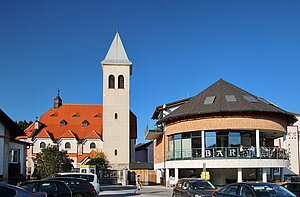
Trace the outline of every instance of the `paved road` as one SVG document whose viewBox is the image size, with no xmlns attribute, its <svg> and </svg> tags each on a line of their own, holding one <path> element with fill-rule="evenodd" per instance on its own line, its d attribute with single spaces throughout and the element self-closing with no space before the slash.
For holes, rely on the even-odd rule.
<svg viewBox="0 0 300 197">
<path fill-rule="evenodd" d="M 171 197 L 172 193 L 172 188 L 168 187 L 160 186 L 143 186 L 143 187 L 140 194 L 134 194 L 135 188 L 134 186 L 129 186 L 109 185 L 102 185 L 101 187 L 103 191 L 97 196 L 100 197 L 121 197 L 130 196 L 149 197 L 159 196 L 162 197 Z"/>
</svg>

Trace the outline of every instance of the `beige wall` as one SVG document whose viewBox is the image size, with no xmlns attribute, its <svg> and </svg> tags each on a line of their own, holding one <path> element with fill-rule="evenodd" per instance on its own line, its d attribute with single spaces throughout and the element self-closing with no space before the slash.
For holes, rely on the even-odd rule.
<svg viewBox="0 0 300 197">
<path fill-rule="evenodd" d="M 224 117 L 209 117 L 198 119 L 193 119 L 186 121 L 177 122 L 166 126 L 166 132 L 167 135 L 178 133 L 203 130 L 209 130 L 230 129 L 243 129 L 248 130 L 246 129 L 254 130 L 252 129 L 266 130 L 286 132 L 287 122 L 282 119 L 276 117 L 258 116 L 243 116 L 233 117 L 228 116 Z"/>
<path fill-rule="evenodd" d="M 130 100 L 130 65 L 103 65 L 103 141 L 103 145 L 104 151 L 113 168 L 128 168 L 130 160 L 130 124 L 129 120 L 130 114 L 129 108 Z M 112 73 L 115 77 L 115 89 L 108 89 L 108 76 Z M 121 73 L 124 77 L 124 89 L 118 89 L 117 85 L 118 83 L 118 77 Z M 119 114 L 118 115 L 118 119 L 115 119 L 115 113 Z M 117 149 L 117 155 L 114 154 Z"/>
<path fill-rule="evenodd" d="M 47 138 L 36 138 L 36 140 L 34 142 L 33 149 L 32 153 L 34 154 L 39 153 L 41 152 L 40 145 L 41 142 L 45 142 L 46 146 L 45 147 L 49 146 L 50 145 L 54 145 L 53 141 L 51 139 Z"/>
</svg>

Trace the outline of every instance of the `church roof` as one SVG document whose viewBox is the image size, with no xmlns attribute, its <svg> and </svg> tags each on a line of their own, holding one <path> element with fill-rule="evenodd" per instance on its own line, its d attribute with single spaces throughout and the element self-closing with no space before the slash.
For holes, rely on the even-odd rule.
<svg viewBox="0 0 300 197">
<path fill-rule="evenodd" d="M 96 139 L 101 138 L 98 133 L 93 130 L 94 131 L 92 131 L 83 138 L 87 139 Z"/>
<path fill-rule="evenodd" d="M 158 122 L 168 121 L 176 119 L 183 119 L 187 117 L 193 116 L 206 115 L 220 113 L 249 112 L 253 112 L 274 113 L 284 115 L 288 118 L 288 122 L 292 123 L 296 120 L 294 115 L 282 109 L 268 101 L 262 98 L 256 96 L 230 83 L 229 83 L 222 79 L 213 84 L 209 87 L 197 95 L 191 98 L 185 103 L 175 110 L 160 120 Z"/>
<path fill-rule="evenodd" d="M 129 60 L 128 58 L 125 50 L 118 32 L 117 32 L 111 45 L 104 60 L 100 63 L 105 64 L 121 64 L 130 65 L 132 64 Z"/>
<path fill-rule="evenodd" d="M 35 138 L 51 138 L 51 137 L 50 133 L 46 130 L 45 129 L 43 130 L 36 135 Z"/>
<path fill-rule="evenodd" d="M 34 137 L 38 137 L 45 129 L 53 135 L 53 139 L 57 139 L 69 137 L 75 137 L 79 139 L 85 139 L 85 136 L 89 135 L 93 131 L 102 137 L 102 105 L 93 105 L 71 104 L 63 104 L 58 108 L 52 108 L 45 113 L 41 116 L 39 122 L 43 123 L 42 128 L 39 129 L 39 133 Z M 35 131 L 33 125 L 30 125 L 26 130 L 27 137 L 30 137 L 33 132 Z M 83 126 L 82 121 L 87 121 L 90 123 L 86 126 Z"/>
<path fill-rule="evenodd" d="M 76 137 L 72 131 L 71 130 L 67 130 L 65 133 L 60 136 L 60 138 L 76 138 Z"/>
</svg>

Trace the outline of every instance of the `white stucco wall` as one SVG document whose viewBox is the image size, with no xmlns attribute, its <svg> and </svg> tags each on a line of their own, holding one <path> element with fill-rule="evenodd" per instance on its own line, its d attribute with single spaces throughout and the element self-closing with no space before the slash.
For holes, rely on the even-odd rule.
<svg viewBox="0 0 300 197">
<path fill-rule="evenodd" d="M 33 154 L 39 153 L 41 152 L 40 145 L 41 142 L 45 142 L 46 146 L 45 147 L 49 146 L 50 145 L 54 145 L 52 140 L 48 138 L 37 138 L 34 142 L 33 150 Z"/>
<path fill-rule="evenodd" d="M 103 142 L 99 139 L 86 139 L 86 140 L 83 144 L 83 153 L 90 153 L 92 150 L 97 151 L 95 150 L 99 151 L 103 151 Z M 93 141 L 96 145 L 96 148 L 94 149 L 90 149 L 90 145 Z"/>
<path fill-rule="evenodd" d="M 77 141 L 75 138 L 65 138 L 61 139 L 61 140 L 59 144 L 59 148 L 60 152 L 62 150 L 66 150 L 68 154 L 69 153 L 77 153 L 78 148 Z M 68 141 L 69 142 L 71 147 L 70 149 L 65 149 L 65 145 Z"/>
<path fill-rule="evenodd" d="M 9 144 L 9 149 L 12 149 L 19 150 L 20 154 L 20 172 L 21 174 L 25 174 L 25 161 L 26 163 L 25 159 L 26 161 L 25 156 L 26 146 L 22 144 L 11 142 Z"/>
</svg>

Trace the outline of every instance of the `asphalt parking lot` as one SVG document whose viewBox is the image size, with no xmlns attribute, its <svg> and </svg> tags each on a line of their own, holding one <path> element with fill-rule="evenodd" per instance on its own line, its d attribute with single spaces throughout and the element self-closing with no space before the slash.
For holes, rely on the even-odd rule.
<svg viewBox="0 0 300 197">
<path fill-rule="evenodd" d="M 101 185 L 101 189 L 104 190 L 97 196 L 102 197 L 111 197 L 116 196 L 114 197 L 129 196 L 133 196 L 148 197 L 152 197 L 157 196 L 164 197 L 166 196 L 171 197 L 173 189 L 174 188 L 161 186 L 160 185 L 150 186 L 143 186 L 143 188 L 141 190 L 140 194 L 136 194 L 134 193 L 135 189 L 135 186 L 129 186 L 109 185 Z"/>
</svg>

